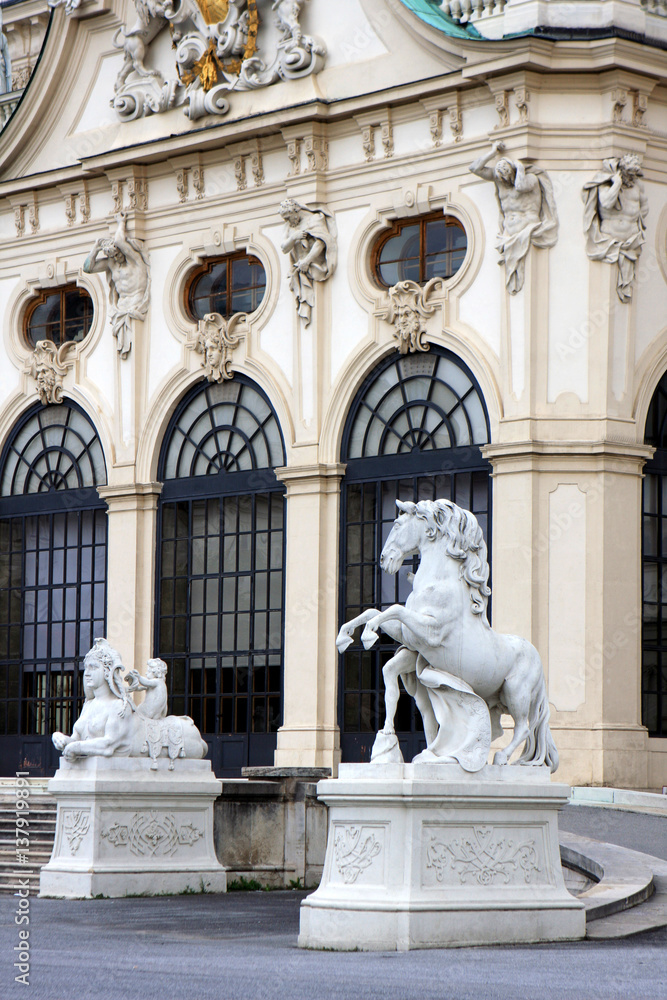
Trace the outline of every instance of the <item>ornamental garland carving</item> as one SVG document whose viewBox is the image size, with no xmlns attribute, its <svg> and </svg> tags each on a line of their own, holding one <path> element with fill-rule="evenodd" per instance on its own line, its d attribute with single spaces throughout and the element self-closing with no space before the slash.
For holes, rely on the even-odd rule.
<svg viewBox="0 0 667 1000">
<path fill-rule="evenodd" d="M 129 847 L 130 852 L 138 856 L 148 855 L 166 857 L 173 855 L 180 846 L 190 846 L 203 836 L 203 830 L 196 828 L 191 822 L 177 827 L 174 814 L 159 814 L 156 810 L 143 813 L 136 813 L 128 825 L 115 823 L 100 833 L 114 847 Z"/>
<path fill-rule="evenodd" d="M 473 826 L 468 834 L 451 840 L 441 839 L 432 835 L 426 847 L 426 868 L 434 870 L 437 881 L 442 882 L 448 868 L 457 875 L 462 885 L 472 882 L 482 886 L 492 885 L 498 880 L 504 884 L 531 883 L 535 874 L 541 872 L 534 840 L 519 843 L 498 835 L 493 826 Z"/>
<path fill-rule="evenodd" d="M 429 351 L 429 345 L 425 340 L 426 332 L 425 319 L 435 312 L 434 305 L 427 305 L 426 301 L 434 289 L 442 284 L 442 280 L 437 277 L 427 282 L 423 287 L 411 280 L 401 281 L 389 289 L 390 304 L 387 316 L 388 322 L 394 325 L 394 336 L 398 342 L 397 349 L 402 354 Z"/>
<path fill-rule="evenodd" d="M 362 837 L 362 827 L 348 826 L 350 827 L 338 827 L 336 833 L 334 841 L 334 855 L 336 866 L 346 884 L 353 884 L 362 872 L 371 866 L 374 860 L 381 852 L 382 846 L 373 833 Z"/>
<path fill-rule="evenodd" d="M 301 10 L 309 0 L 272 0 L 271 7 L 279 40 L 273 42 L 258 6 L 258 0 L 134 0 L 137 18 L 133 24 L 120 26 L 114 38 L 114 46 L 124 52 L 124 61 L 115 83 L 111 105 L 123 122 L 181 107 L 192 121 L 207 115 L 225 115 L 230 107 L 227 98 L 230 92 L 259 89 L 282 80 L 298 79 L 323 69 L 327 49 L 320 40 L 303 32 L 300 23 Z M 150 65 L 151 44 L 165 28 L 169 29 L 175 54 L 173 72 L 166 74 Z M 81 0 L 48 0 L 51 7 L 63 6 L 67 15 L 79 7 Z"/>
<path fill-rule="evenodd" d="M 73 360 L 67 361 L 67 357 L 77 346 L 72 342 L 66 342 L 57 347 L 54 342 L 47 340 L 42 340 L 37 342 L 34 350 L 29 360 L 29 371 L 31 375 L 37 382 L 37 391 L 42 405 L 61 403 L 63 398 L 63 378 L 69 368 L 73 364 Z"/>
<path fill-rule="evenodd" d="M 69 845 L 72 854 L 76 853 L 81 843 L 88 832 L 90 827 L 90 812 L 87 810 L 68 810 L 64 812 L 64 833 Z"/>
<path fill-rule="evenodd" d="M 231 367 L 233 350 L 241 341 L 247 332 L 247 314 L 243 313 L 234 314 L 228 319 L 217 313 L 205 314 L 204 319 L 199 321 L 195 337 L 188 347 L 204 357 L 201 363 L 209 382 L 220 382 L 234 377 Z"/>
</svg>

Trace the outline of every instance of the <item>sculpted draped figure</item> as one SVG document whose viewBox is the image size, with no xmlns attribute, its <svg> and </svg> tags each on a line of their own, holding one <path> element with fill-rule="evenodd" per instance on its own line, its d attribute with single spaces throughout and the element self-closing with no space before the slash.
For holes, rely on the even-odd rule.
<svg viewBox="0 0 667 1000">
<path fill-rule="evenodd" d="M 322 282 L 332 275 L 335 269 L 337 252 L 337 233 L 334 218 L 323 209 L 309 209 L 291 199 L 287 199 L 280 204 L 279 212 L 285 222 L 285 226 L 281 246 L 282 252 L 290 255 L 291 267 L 289 277 L 289 286 L 295 297 L 298 315 L 309 325 L 314 304 L 314 282 Z"/>
<path fill-rule="evenodd" d="M 167 755 L 170 770 L 176 757 L 202 759 L 209 748 L 190 717 L 167 716 L 166 664 L 160 659 L 149 660 L 147 674 L 144 678 L 133 669 L 127 675 L 131 682 L 128 687 L 122 675 L 125 670 L 119 653 L 103 638 L 97 638 L 84 660 L 83 681 L 85 700 L 81 714 L 74 725 L 71 737 L 57 731 L 52 737 L 53 744 L 66 760 L 71 761 L 90 756 L 151 757 L 151 769 L 157 769 L 157 757 Z M 144 702 L 137 707 L 129 692 L 144 689 L 147 693 Z"/>
<path fill-rule="evenodd" d="M 584 216 L 584 231 L 587 235 L 587 253 L 590 259 L 618 264 L 617 293 L 621 302 L 629 302 L 632 297 L 632 288 L 635 276 L 635 266 L 645 240 L 646 219 L 648 211 L 648 201 L 642 184 L 639 180 L 642 174 L 639 157 L 634 154 L 627 154 L 618 159 L 603 160 L 603 170 L 584 186 L 583 197 L 585 203 Z"/>
<path fill-rule="evenodd" d="M 85 273 L 102 272 L 107 273 L 110 294 L 112 331 L 117 343 L 117 349 L 123 359 L 127 357 L 131 348 L 132 319 L 144 319 L 148 309 L 150 293 L 150 276 L 148 259 L 139 242 L 126 234 L 126 213 L 122 211 L 117 218 L 118 226 L 113 238 L 98 238 L 83 265 Z M 105 253 L 104 257 L 98 259 L 100 253 Z"/>
<path fill-rule="evenodd" d="M 513 752 L 526 740 L 517 764 L 548 765 L 552 772 L 558 768 L 558 754 L 550 732 L 548 698 L 541 661 L 537 650 L 524 638 L 496 633 L 486 619 L 489 568 L 483 532 L 473 514 L 444 499 L 417 503 L 396 501 L 399 513 L 380 556 L 382 570 L 395 575 L 406 558 L 418 554 L 420 561 L 406 605 L 394 605 L 382 612 L 371 608 L 341 627 L 336 643 L 340 653 L 352 643 L 354 630 L 364 624 L 361 640 L 367 650 L 377 641 L 379 627 L 401 644 L 393 658 L 384 665 L 386 721 L 375 742 L 371 760 L 381 762 L 401 762 L 403 758 L 393 727 L 399 696 L 398 678 L 417 704 L 423 718 L 427 747 L 413 762 L 459 763 L 466 771 L 477 771 L 486 765 L 492 740 L 502 735 L 500 715 L 507 712 L 514 718 L 514 735 L 507 747 L 495 753 L 494 764 L 507 764 Z"/>
<path fill-rule="evenodd" d="M 523 287 L 525 275 L 525 260 L 531 245 L 540 248 L 548 248 L 556 245 L 558 234 L 558 218 L 551 180 L 545 171 L 531 165 L 526 166 L 519 160 L 515 161 L 502 157 L 493 168 L 488 166 L 489 161 L 506 147 L 496 139 L 490 152 L 481 156 L 470 165 L 470 171 L 486 180 L 494 182 L 500 210 L 500 232 L 496 246 L 505 265 L 506 286 L 510 294 L 515 294 Z"/>
</svg>

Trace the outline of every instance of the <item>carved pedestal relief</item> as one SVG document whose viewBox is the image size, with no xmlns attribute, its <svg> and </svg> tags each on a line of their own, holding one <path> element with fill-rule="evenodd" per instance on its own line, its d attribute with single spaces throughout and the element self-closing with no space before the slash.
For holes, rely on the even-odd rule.
<svg viewBox="0 0 667 1000">
<path fill-rule="evenodd" d="M 336 824 L 333 833 L 333 864 L 343 882 L 347 884 L 355 884 L 360 876 L 375 865 L 372 879 L 365 878 L 364 881 L 381 882 L 383 866 L 381 860 L 376 861 L 382 852 L 384 840 L 384 828 Z"/>
<path fill-rule="evenodd" d="M 424 824 L 422 837 L 423 847 L 422 886 L 517 886 L 548 882 L 544 860 L 543 834 L 539 828 L 515 830 L 511 827 L 499 827 L 488 825 L 474 825 L 470 827 L 434 827 Z"/>
<path fill-rule="evenodd" d="M 176 816 L 170 813 L 164 814 L 152 809 L 151 811 L 136 813 L 128 824 L 114 823 L 102 830 L 101 835 L 113 848 L 128 848 L 131 853 L 137 856 L 157 856 L 168 857 L 172 855 L 182 846 L 187 847 L 191 846 L 204 836 L 204 831 L 190 822 L 178 826 Z"/>
<path fill-rule="evenodd" d="M 68 809 L 63 811 L 63 825 L 64 835 L 72 854 L 76 854 L 83 840 L 87 834 L 90 828 L 90 810 L 78 810 Z"/>
</svg>

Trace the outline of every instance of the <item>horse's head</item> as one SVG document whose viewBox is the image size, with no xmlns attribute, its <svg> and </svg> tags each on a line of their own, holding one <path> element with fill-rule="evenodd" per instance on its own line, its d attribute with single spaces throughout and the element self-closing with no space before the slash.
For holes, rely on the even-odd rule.
<svg viewBox="0 0 667 1000">
<path fill-rule="evenodd" d="M 403 502 L 397 499 L 396 504 L 400 512 L 401 512 L 395 521 L 380 556 L 380 564 L 383 570 L 392 575 L 398 572 L 405 558 L 417 553 L 423 540 L 423 530 L 415 515 L 418 506 L 412 502 Z"/>
</svg>

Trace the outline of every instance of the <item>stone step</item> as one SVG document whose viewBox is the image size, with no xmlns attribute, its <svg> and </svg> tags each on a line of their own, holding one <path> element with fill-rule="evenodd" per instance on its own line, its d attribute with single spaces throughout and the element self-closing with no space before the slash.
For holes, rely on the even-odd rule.
<svg viewBox="0 0 667 1000">
<path fill-rule="evenodd" d="M 30 864 L 25 867 L 16 865 L 16 799 L 12 788 L 8 782 L 0 783 L 0 896 L 14 895 L 16 891 L 16 872 L 21 871 L 21 878 L 28 880 L 31 897 L 39 892 L 40 867 L 47 863 L 51 855 L 55 836 L 57 807 L 55 799 L 46 793 L 46 779 L 38 783 L 32 780 L 28 800 L 29 809 L 24 813 L 29 823 L 27 830 L 23 831 L 29 840 L 28 856 Z"/>
</svg>

